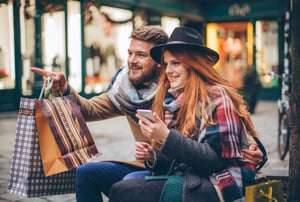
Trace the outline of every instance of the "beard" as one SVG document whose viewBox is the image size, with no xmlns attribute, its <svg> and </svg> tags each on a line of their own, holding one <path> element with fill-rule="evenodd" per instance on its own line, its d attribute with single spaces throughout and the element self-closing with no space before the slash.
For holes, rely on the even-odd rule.
<svg viewBox="0 0 300 202">
<path fill-rule="evenodd" d="M 153 66 L 151 70 L 152 71 L 144 72 L 142 68 L 137 69 L 136 67 L 134 70 L 132 70 L 129 68 L 128 74 L 128 78 L 130 82 L 131 82 L 133 86 L 137 87 L 142 85 L 146 82 L 147 82 L 151 81 L 155 79 L 157 74 L 157 70 L 156 65 L 154 68 Z M 135 73 L 132 73 L 132 71 L 139 71 L 139 74 Z"/>
</svg>

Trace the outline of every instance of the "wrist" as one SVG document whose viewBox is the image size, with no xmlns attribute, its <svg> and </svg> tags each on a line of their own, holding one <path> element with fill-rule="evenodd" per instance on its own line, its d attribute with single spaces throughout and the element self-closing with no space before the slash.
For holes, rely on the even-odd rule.
<svg viewBox="0 0 300 202">
<path fill-rule="evenodd" d="M 70 95 L 71 87 L 70 88 L 69 84 L 67 84 L 67 88 L 63 95 L 64 96 Z"/>
<path fill-rule="evenodd" d="M 150 161 L 150 159 L 145 161 L 148 167 L 150 168 L 154 166 L 156 159 L 156 153 L 155 151 L 153 157 Z"/>
<path fill-rule="evenodd" d="M 168 128 L 163 135 L 162 140 L 161 138 L 162 142 L 166 142 L 165 141 L 167 138 L 170 132 L 170 131 Z"/>
<path fill-rule="evenodd" d="M 153 152 L 149 160 L 148 161 L 152 163 L 154 163 L 154 162 L 156 158 L 156 154 L 154 150 L 153 151 Z"/>
</svg>

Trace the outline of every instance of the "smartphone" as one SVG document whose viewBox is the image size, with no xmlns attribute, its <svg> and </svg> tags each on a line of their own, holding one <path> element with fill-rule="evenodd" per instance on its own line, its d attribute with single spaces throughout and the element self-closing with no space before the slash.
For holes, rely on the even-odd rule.
<svg viewBox="0 0 300 202">
<path fill-rule="evenodd" d="M 154 119 L 152 111 L 148 109 L 137 109 L 137 113 L 149 119 L 150 121 L 155 122 Z"/>
</svg>

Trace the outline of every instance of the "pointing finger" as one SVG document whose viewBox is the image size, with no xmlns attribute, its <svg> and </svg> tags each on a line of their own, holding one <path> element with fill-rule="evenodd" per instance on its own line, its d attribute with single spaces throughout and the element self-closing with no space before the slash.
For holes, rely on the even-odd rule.
<svg viewBox="0 0 300 202">
<path fill-rule="evenodd" d="M 46 77 L 50 77 L 54 75 L 52 72 L 47 71 L 40 68 L 35 67 L 31 67 L 30 70 L 33 72 Z"/>
</svg>

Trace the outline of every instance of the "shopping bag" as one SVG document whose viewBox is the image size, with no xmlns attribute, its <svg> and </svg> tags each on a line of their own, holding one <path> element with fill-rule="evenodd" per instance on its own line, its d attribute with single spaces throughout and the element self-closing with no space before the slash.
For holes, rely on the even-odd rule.
<svg viewBox="0 0 300 202">
<path fill-rule="evenodd" d="M 283 196 L 283 185 L 281 181 L 279 180 L 269 180 L 265 182 L 262 182 L 249 186 L 246 187 L 245 198 L 245 202 L 282 202 L 284 201 Z"/>
<path fill-rule="evenodd" d="M 50 195 L 55 195 L 73 193 L 75 192 L 75 169 L 48 177 L 44 175 L 41 159 L 37 130 L 34 112 L 35 99 L 21 98 L 16 127 L 16 133 L 13 154 L 8 185 L 8 193 L 10 193 L 30 197 L 36 197 Z"/>
<path fill-rule="evenodd" d="M 39 142 L 43 167 L 45 176 L 48 176 L 69 170 L 87 162 L 95 158 L 99 153 L 93 138 L 81 113 L 80 108 L 76 103 L 73 95 L 63 96 L 41 99 L 41 97 L 35 101 L 35 114 L 38 132 Z M 51 85 L 53 81 L 48 80 L 47 87 L 48 91 L 52 89 Z"/>
</svg>

